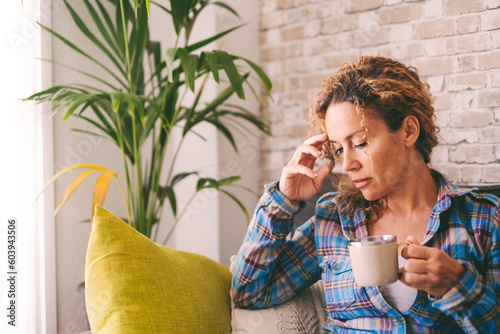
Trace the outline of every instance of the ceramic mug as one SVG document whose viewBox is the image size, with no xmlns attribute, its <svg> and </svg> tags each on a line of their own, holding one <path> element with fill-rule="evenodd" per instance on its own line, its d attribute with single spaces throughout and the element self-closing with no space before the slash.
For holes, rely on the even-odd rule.
<svg viewBox="0 0 500 334">
<path fill-rule="evenodd" d="M 399 273 L 398 256 L 398 247 L 409 243 L 398 243 L 395 235 L 378 235 L 365 237 L 358 239 L 354 239 L 349 242 L 349 251 L 354 278 L 356 283 L 361 286 L 380 286 L 392 283 L 398 280 Z"/>
</svg>

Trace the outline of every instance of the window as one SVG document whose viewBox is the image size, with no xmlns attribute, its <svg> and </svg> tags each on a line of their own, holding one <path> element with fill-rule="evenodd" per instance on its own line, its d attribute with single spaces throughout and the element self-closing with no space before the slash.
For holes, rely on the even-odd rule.
<svg viewBox="0 0 500 334">
<path fill-rule="evenodd" d="M 0 27 L 1 45 L 0 62 L 2 77 L 0 83 L 0 188 L 0 271 L 0 302 L 1 306 L 0 321 L 0 332 L 5 333 L 13 332 L 13 324 L 16 328 L 16 333 L 56 333 L 54 231 L 52 212 L 52 193 L 46 192 L 38 201 L 34 200 L 51 174 L 51 121 L 47 114 L 41 114 L 41 107 L 19 100 L 43 88 L 42 77 L 50 81 L 50 75 L 45 77 L 45 71 L 50 74 L 50 66 L 37 61 L 37 57 L 47 57 L 44 50 L 50 50 L 50 45 L 41 47 L 42 35 L 36 21 L 50 21 L 50 12 L 42 11 L 42 7 L 50 9 L 51 2 L 43 0 L 19 0 L 6 2 L 0 14 Z M 12 253 L 7 253 L 9 245 Z"/>
</svg>

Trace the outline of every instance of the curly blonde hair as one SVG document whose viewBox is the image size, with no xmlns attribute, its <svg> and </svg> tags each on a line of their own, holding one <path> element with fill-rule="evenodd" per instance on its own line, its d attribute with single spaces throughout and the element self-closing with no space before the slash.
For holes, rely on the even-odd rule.
<svg viewBox="0 0 500 334">
<path fill-rule="evenodd" d="M 320 133 L 326 133 L 325 120 L 325 114 L 329 105 L 348 101 L 353 104 L 356 111 L 362 118 L 362 126 L 366 129 L 367 116 L 374 117 L 383 121 L 388 127 L 390 131 L 395 132 L 401 128 L 404 119 L 410 115 L 414 115 L 420 123 L 420 133 L 416 143 L 417 148 L 426 164 L 430 163 L 431 153 L 438 142 L 437 135 L 438 129 L 435 123 L 435 117 L 429 85 L 421 81 L 416 69 L 389 58 L 368 56 L 363 56 L 353 63 L 345 64 L 337 71 L 324 81 L 322 89 L 316 96 L 313 104 L 309 110 L 310 121 L 309 126 L 309 136 L 315 128 Z M 339 196 L 349 212 L 361 207 L 374 214 L 376 219 L 385 205 L 379 201 L 368 202 L 348 177 L 343 177 L 338 184 L 339 190 Z M 323 145 L 324 157 L 330 160 L 329 164 L 332 170 L 335 165 L 335 158 L 328 142 Z"/>
</svg>

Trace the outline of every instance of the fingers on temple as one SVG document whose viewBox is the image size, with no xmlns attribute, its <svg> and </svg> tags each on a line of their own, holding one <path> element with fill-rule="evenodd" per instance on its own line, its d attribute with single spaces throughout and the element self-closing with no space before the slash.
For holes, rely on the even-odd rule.
<svg viewBox="0 0 500 334">
<path fill-rule="evenodd" d="M 313 136 L 307 139 L 303 142 L 303 145 L 312 145 L 318 148 L 319 150 L 325 141 L 326 142 L 328 139 L 328 137 L 326 133 L 324 133 L 322 134 Z"/>
<path fill-rule="evenodd" d="M 317 175 L 312 169 L 302 165 L 288 165 L 290 166 L 286 166 L 283 170 L 284 173 L 290 175 L 296 175 L 298 174 L 305 175 L 311 178 L 315 178 Z"/>
<path fill-rule="evenodd" d="M 321 151 L 314 147 L 309 145 L 300 145 L 295 152 L 293 157 L 290 163 L 295 164 L 300 164 L 305 159 L 308 161 L 313 161 L 320 157 L 321 155 Z"/>
<path fill-rule="evenodd" d="M 328 139 L 326 133 L 319 135 L 313 136 L 304 141 L 303 144 L 298 147 L 289 163 L 290 164 L 300 164 L 305 162 L 308 163 L 315 160 L 320 157 L 321 157 L 322 153 L 321 151 L 323 143 Z"/>
</svg>

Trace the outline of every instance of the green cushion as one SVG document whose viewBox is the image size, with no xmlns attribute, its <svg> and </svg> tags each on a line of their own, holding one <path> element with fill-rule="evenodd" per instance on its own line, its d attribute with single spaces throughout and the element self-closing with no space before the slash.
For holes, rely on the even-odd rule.
<svg viewBox="0 0 500 334">
<path fill-rule="evenodd" d="M 93 334 L 104 333 L 176 333 L 230 333 L 230 292 L 231 274 L 226 267 L 204 256 L 177 250 L 156 244 L 102 207 L 97 207 L 87 253 L 85 272 L 85 297 L 88 316 Z"/>
</svg>

